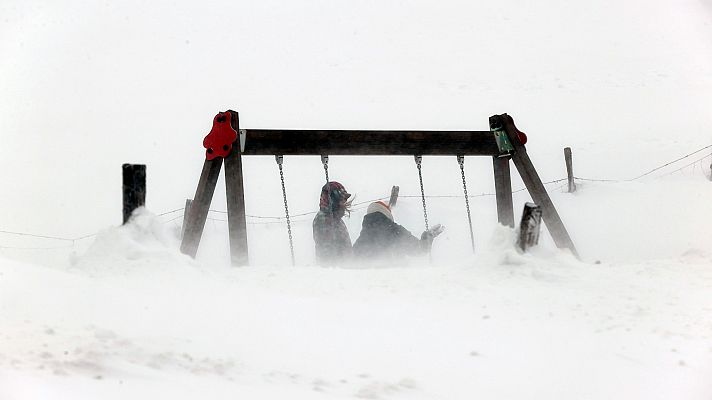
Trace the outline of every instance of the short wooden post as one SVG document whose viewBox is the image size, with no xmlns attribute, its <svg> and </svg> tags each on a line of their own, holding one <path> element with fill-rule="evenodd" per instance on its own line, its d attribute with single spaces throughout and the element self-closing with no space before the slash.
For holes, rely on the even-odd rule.
<svg viewBox="0 0 712 400">
<path fill-rule="evenodd" d="M 228 221 L 231 261 L 232 266 L 246 266 L 249 262 L 248 241 L 247 234 L 243 176 L 242 151 L 240 144 L 239 114 L 235 111 L 229 110 L 231 117 L 231 126 L 238 134 L 238 138 L 234 144 L 231 153 L 225 158 L 225 175 Z"/>
<path fill-rule="evenodd" d="M 192 201 L 192 199 L 186 199 L 184 210 L 182 227 L 181 228 L 181 239 L 184 237 L 189 214 Z"/>
<path fill-rule="evenodd" d="M 531 202 L 524 203 L 525 204 L 520 224 L 520 228 L 517 245 L 522 251 L 526 252 L 528 248 L 535 246 L 538 242 L 540 231 L 540 226 L 542 214 L 541 207 Z"/>
<path fill-rule="evenodd" d="M 391 194 L 390 196 L 389 203 L 389 207 L 392 208 L 396 206 L 398 198 L 399 192 L 399 186 L 392 186 Z"/>
<path fill-rule="evenodd" d="M 568 193 L 572 193 L 576 191 L 576 185 L 574 179 L 572 164 L 572 153 L 570 147 L 566 147 L 564 150 L 565 160 L 567 172 L 568 186 Z"/>
<path fill-rule="evenodd" d="M 184 223 L 186 227 L 185 231 L 181 244 L 181 252 L 194 258 L 196 256 L 203 232 L 209 209 L 223 162 L 223 158 L 216 158 L 212 160 L 205 160 L 196 192 L 188 213 L 188 218 Z"/>
<path fill-rule="evenodd" d="M 127 223 L 135 209 L 145 205 L 146 189 L 146 166 L 141 164 L 122 164 L 123 183 L 122 187 L 123 197 L 123 224 Z"/>
<path fill-rule="evenodd" d="M 510 157 L 506 156 L 502 157 L 493 156 L 493 163 L 495 186 L 498 223 L 514 228 L 514 221 L 513 204 L 511 180 L 510 168 L 509 163 Z"/>
</svg>

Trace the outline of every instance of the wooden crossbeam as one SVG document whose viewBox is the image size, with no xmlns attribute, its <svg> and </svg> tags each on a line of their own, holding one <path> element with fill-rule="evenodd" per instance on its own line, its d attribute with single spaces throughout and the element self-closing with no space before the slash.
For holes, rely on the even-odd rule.
<svg viewBox="0 0 712 400">
<path fill-rule="evenodd" d="M 242 155 L 409 155 L 487 155 L 491 156 L 499 154 L 495 140 L 489 131 L 422 131 L 356 130 L 286 130 L 264 129 L 245 129 L 239 132 L 245 136 L 245 146 Z"/>
</svg>

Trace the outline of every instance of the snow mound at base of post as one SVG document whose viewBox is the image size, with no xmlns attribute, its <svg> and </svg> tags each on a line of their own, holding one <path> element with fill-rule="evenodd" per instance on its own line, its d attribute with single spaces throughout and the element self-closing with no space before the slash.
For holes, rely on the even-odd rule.
<svg viewBox="0 0 712 400">
<path fill-rule="evenodd" d="M 598 267 L 599 266 L 584 262 L 576 258 L 569 250 L 556 248 L 552 243 L 546 242 L 530 248 L 525 252 L 520 251 L 516 246 L 518 230 L 500 225 L 493 229 L 492 233 L 486 245 L 481 248 L 474 260 L 474 268 L 495 279 L 522 279 L 526 281 L 544 281 L 549 282 L 576 279 L 576 274 L 585 269 Z"/>
<path fill-rule="evenodd" d="M 112 271 L 117 272 L 137 268 L 152 268 L 184 266 L 195 266 L 194 262 L 178 250 L 180 245 L 179 238 L 152 213 L 144 208 L 138 208 L 133 214 L 129 222 L 121 226 L 106 229 L 98 234 L 95 240 L 84 254 L 70 256 L 70 264 L 76 268 L 89 271 Z"/>
</svg>

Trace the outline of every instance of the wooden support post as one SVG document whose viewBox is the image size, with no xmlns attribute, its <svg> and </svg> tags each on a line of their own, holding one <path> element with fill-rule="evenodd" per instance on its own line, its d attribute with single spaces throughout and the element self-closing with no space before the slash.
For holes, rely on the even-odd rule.
<svg viewBox="0 0 712 400">
<path fill-rule="evenodd" d="M 566 147 L 564 150 L 565 160 L 567 172 L 568 184 L 568 193 L 572 193 L 576 191 L 576 185 L 574 179 L 572 164 L 572 153 L 570 147 Z"/>
<path fill-rule="evenodd" d="M 146 166 L 141 164 L 123 164 L 122 169 L 123 183 L 122 187 L 123 197 L 123 224 L 127 223 L 135 209 L 145 205 L 146 189 Z"/>
<path fill-rule="evenodd" d="M 186 226 L 180 249 L 183 253 L 195 258 L 202 236 L 209 209 L 222 165 L 223 158 L 216 158 L 212 160 L 205 160 L 198 186 L 188 214 L 188 220 L 183 222 Z"/>
<path fill-rule="evenodd" d="M 225 160 L 225 174 L 229 235 L 231 260 L 232 266 L 248 266 L 249 260 L 244 193 L 242 158 L 240 143 L 239 116 L 237 112 L 230 110 L 231 117 L 231 126 L 239 134 L 231 152 Z"/>
<path fill-rule="evenodd" d="M 184 210 L 183 221 L 181 229 L 181 241 L 183 237 L 184 237 L 186 228 L 187 222 L 189 218 L 188 216 L 190 211 L 190 207 L 192 202 L 192 199 L 186 199 Z"/>
<path fill-rule="evenodd" d="M 578 254 L 572 241 L 546 190 L 529 157 L 524 146 L 519 140 L 518 130 L 514 124 L 512 118 L 506 114 L 499 115 L 491 117 L 491 122 L 499 123 L 503 124 L 508 136 L 514 147 L 514 151 L 512 155 L 512 159 L 527 189 L 535 203 L 542 208 L 542 217 L 557 247 L 562 248 L 568 248 L 578 258 Z"/>
<path fill-rule="evenodd" d="M 493 163 L 495 183 L 498 223 L 514 228 L 514 222 L 513 205 L 511 179 L 509 161 L 509 156 L 499 157 L 494 156 Z"/>
<path fill-rule="evenodd" d="M 396 206 L 398 198 L 399 192 L 399 186 L 392 186 L 391 194 L 390 196 L 389 203 L 389 207 L 392 208 Z"/>
</svg>

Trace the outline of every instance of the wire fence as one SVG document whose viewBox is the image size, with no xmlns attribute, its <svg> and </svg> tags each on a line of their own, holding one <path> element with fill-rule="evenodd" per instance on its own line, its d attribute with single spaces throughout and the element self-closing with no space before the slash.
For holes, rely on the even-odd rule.
<svg viewBox="0 0 712 400">
<path fill-rule="evenodd" d="M 627 179 L 601 179 L 577 177 L 574 178 L 582 181 L 603 182 L 611 182 L 615 183 L 636 181 L 664 168 L 674 164 L 706 150 L 712 148 L 712 144 L 698 149 L 681 157 L 680 157 L 651 169 L 635 177 Z M 675 170 L 656 177 L 661 178 L 680 171 L 691 166 L 695 166 L 707 158 L 712 157 L 712 152 L 700 158 L 676 170 Z M 712 167 L 708 165 L 708 169 L 712 168 Z"/>
<path fill-rule="evenodd" d="M 76 237 L 66 237 L 0 230 L 0 234 L 61 242 L 65 242 L 65 245 L 53 246 L 27 247 L 19 246 L 8 246 L 0 244 L 0 249 L 19 250 L 64 250 L 74 248 L 78 242 L 98 236 L 99 232 Z M 711 149 L 712 145 L 708 145 L 673 160 L 660 165 L 632 178 L 624 179 L 606 179 L 581 177 L 575 176 L 574 180 L 586 182 L 619 183 L 637 181 L 667 167 L 689 158 L 706 150 Z M 666 172 L 655 177 L 662 178 L 691 168 L 694 172 L 699 164 L 700 171 L 708 176 L 712 175 L 712 165 L 702 163 L 709 158 L 712 162 L 712 151 L 672 171 Z M 254 225 L 286 224 L 286 216 L 275 216 L 253 215 L 247 214 L 247 224 Z M 352 204 L 351 213 L 367 208 L 370 203 L 381 200 L 385 200 L 390 197 L 380 197 Z M 298 213 L 291 216 L 294 222 L 304 222 L 310 219 L 298 217 L 309 217 L 319 212 L 318 210 Z M 184 212 L 185 208 L 179 208 L 156 214 L 157 217 L 164 217 L 175 213 Z M 426 195 L 425 198 L 463 198 L 463 195 Z M 468 194 L 468 198 L 496 196 L 496 193 Z M 543 182 L 545 186 L 567 181 L 567 177 Z M 184 214 L 180 214 L 161 223 L 166 224 L 184 219 Z M 209 215 L 206 219 L 215 222 L 227 222 L 227 218 L 216 218 Z M 209 213 L 227 216 L 227 211 L 210 209 Z M 421 198 L 421 195 L 399 195 L 399 198 Z M 514 194 L 525 191 L 526 187 L 511 191 Z M 567 185 L 558 185 L 554 190 L 560 190 Z"/>
</svg>

